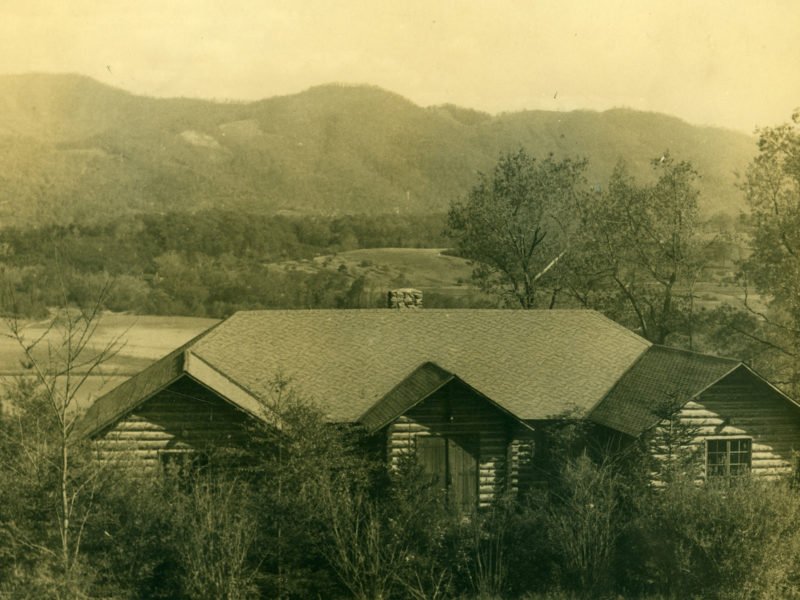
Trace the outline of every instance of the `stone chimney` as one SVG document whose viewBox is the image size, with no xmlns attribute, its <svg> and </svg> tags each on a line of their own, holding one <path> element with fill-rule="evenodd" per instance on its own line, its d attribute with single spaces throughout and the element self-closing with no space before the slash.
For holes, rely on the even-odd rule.
<svg viewBox="0 0 800 600">
<path fill-rule="evenodd" d="M 404 288 L 402 289 L 390 290 L 388 293 L 388 307 L 394 309 L 422 309 L 422 291 L 410 288 Z"/>
</svg>

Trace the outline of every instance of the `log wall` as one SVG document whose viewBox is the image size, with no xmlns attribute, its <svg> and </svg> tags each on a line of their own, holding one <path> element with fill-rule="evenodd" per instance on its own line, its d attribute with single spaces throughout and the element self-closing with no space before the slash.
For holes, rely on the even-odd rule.
<svg viewBox="0 0 800 600">
<path fill-rule="evenodd" d="M 210 449 L 241 444 L 246 436 L 246 425 L 250 417 L 189 377 L 184 377 L 156 394 L 139 407 L 96 436 L 94 440 L 102 458 L 109 460 L 135 460 L 147 466 L 160 465 L 160 455 L 165 451 L 206 451 Z"/>
<path fill-rule="evenodd" d="M 699 451 L 700 460 L 705 461 L 705 440 L 710 437 L 752 437 L 751 471 L 755 477 L 774 478 L 791 473 L 795 452 L 800 451 L 800 408 L 791 404 L 768 385 L 754 377 L 744 369 L 739 369 L 700 395 L 695 401 L 687 403 L 679 412 L 680 420 L 691 427 L 696 436 L 692 443 Z"/>
</svg>

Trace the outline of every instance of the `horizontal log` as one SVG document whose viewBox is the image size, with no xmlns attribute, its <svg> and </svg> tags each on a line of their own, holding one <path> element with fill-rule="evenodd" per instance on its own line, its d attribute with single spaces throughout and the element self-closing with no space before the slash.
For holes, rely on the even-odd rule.
<svg viewBox="0 0 800 600">
<path fill-rule="evenodd" d="M 177 447 L 191 447 L 183 442 L 179 441 L 176 442 L 175 438 L 170 439 L 148 440 L 139 440 L 131 441 L 127 440 L 123 441 L 121 440 L 117 442 L 111 441 L 97 441 L 101 450 L 112 449 L 116 447 L 123 448 L 164 448 L 171 444 L 177 444 Z"/>
<path fill-rule="evenodd" d="M 775 460 L 779 460 L 785 462 L 789 461 L 791 455 L 789 454 L 782 455 L 774 452 L 768 452 L 761 451 L 757 452 L 752 452 L 752 460 L 754 461 Z"/>
<path fill-rule="evenodd" d="M 155 431 L 137 432 L 120 432 L 112 433 L 96 440 L 97 443 L 111 442 L 118 443 L 134 443 L 161 440 L 167 441 L 176 440 L 196 445 L 204 445 L 242 443 L 248 438 L 240 432 L 211 431 L 188 431 L 181 434 Z"/>
<path fill-rule="evenodd" d="M 694 401 L 689 401 L 684 405 L 684 409 L 702 409 L 705 407 L 704 406 Z"/>
<path fill-rule="evenodd" d="M 751 462 L 751 469 L 760 469 L 774 467 L 789 467 L 791 466 L 789 462 L 785 460 L 777 459 L 756 459 L 754 456 Z"/>
<path fill-rule="evenodd" d="M 129 451 L 124 451 L 124 452 L 137 457 L 137 459 L 147 459 L 158 460 L 160 455 L 158 450 L 149 449 L 137 449 Z M 109 453 L 109 450 L 104 451 Z"/>
<path fill-rule="evenodd" d="M 502 428 L 502 424 L 489 422 L 473 418 L 468 421 L 447 421 L 413 422 L 395 423 L 390 426 L 390 430 L 406 432 L 411 431 L 419 431 L 438 430 L 450 432 L 455 432 L 462 431 L 466 433 L 484 432 L 489 433 L 493 433 Z"/>
<path fill-rule="evenodd" d="M 115 424 L 109 431 L 141 431 L 164 430 L 165 428 L 163 424 L 155 423 L 145 419 L 132 420 L 126 419 Z"/>
<path fill-rule="evenodd" d="M 687 419 L 691 418 L 695 419 L 700 418 L 715 418 L 720 417 L 718 413 L 702 408 L 695 408 L 693 409 L 683 409 L 678 412 L 678 416 L 682 419 Z"/>
<path fill-rule="evenodd" d="M 120 441 L 158 439 L 171 440 L 175 435 L 162 430 L 148 430 L 144 431 L 111 431 L 97 441 Z"/>
<path fill-rule="evenodd" d="M 690 413 L 682 413 L 678 416 L 682 422 L 693 422 L 704 419 L 713 418 L 725 419 L 737 422 L 744 422 L 756 424 L 761 422 L 765 423 L 774 424 L 772 423 L 800 426 L 800 417 L 797 415 L 789 415 L 767 410 L 761 411 L 750 411 L 746 412 L 722 411 L 718 413 L 710 411 L 693 411 Z"/>
<path fill-rule="evenodd" d="M 719 428 L 715 426 L 706 425 L 704 426 L 697 426 L 696 433 L 701 436 L 719 436 L 738 437 L 747 436 L 751 435 L 747 431 L 731 426 L 726 426 L 723 428 Z"/>
<path fill-rule="evenodd" d="M 500 458 L 490 459 L 492 458 L 486 459 L 482 457 L 479 462 L 479 466 L 481 470 L 496 470 L 504 468 L 506 463 L 504 457 Z"/>
<path fill-rule="evenodd" d="M 723 425 L 725 422 L 723 418 L 717 417 L 694 417 L 690 418 L 680 418 L 683 424 L 689 427 L 693 427 L 714 426 Z"/>
<path fill-rule="evenodd" d="M 768 468 L 752 468 L 752 472 L 754 476 L 761 477 L 771 475 L 785 475 L 791 473 L 791 468 L 789 467 L 777 468 L 779 467 L 772 467 Z"/>
</svg>

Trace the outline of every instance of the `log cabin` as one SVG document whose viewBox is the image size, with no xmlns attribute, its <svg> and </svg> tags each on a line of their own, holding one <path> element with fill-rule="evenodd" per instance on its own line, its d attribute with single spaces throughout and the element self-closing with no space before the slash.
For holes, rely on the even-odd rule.
<svg viewBox="0 0 800 600">
<path fill-rule="evenodd" d="M 239 312 L 148 367 L 92 403 L 72 432 L 76 437 L 94 439 L 104 457 L 127 455 L 151 468 L 166 464 L 179 455 L 205 452 L 208 448 L 243 443 L 250 419 L 264 419 L 276 375 L 288 379 L 295 392 L 313 401 L 331 423 L 357 423 L 379 442 L 386 460 L 394 464 L 411 451 L 429 475 L 463 506 L 488 506 L 502 493 L 528 485 L 536 476 L 536 467 L 546 445 L 543 431 L 566 415 L 587 421 L 598 431 L 624 444 L 663 424 L 658 407 L 669 401 L 682 421 L 698 427 L 693 441 L 707 476 L 752 472 L 755 476 L 778 477 L 791 471 L 794 451 L 800 450 L 800 405 L 741 362 L 655 345 L 599 314 L 588 310 L 376 310 L 304 310 Z"/>
</svg>

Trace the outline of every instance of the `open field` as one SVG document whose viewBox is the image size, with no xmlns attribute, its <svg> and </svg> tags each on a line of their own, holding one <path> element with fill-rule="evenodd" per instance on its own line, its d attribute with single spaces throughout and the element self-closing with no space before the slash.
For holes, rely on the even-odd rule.
<svg viewBox="0 0 800 600">
<path fill-rule="evenodd" d="M 381 296 L 389 289 L 401 287 L 412 287 L 420 289 L 429 294 L 443 294 L 455 297 L 481 294 L 471 283 L 472 268 L 467 260 L 442 253 L 447 249 L 439 248 L 374 248 L 355 250 L 328 255 L 318 256 L 313 259 L 276 263 L 273 267 L 288 271 L 299 270 L 311 273 L 325 270 L 342 272 L 355 279 L 363 276 L 365 281 L 365 289 Z"/>
<path fill-rule="evenodd" d="M 87 380 L 79 394 L 79 404 L 85 406 L 94 398 L 111 389 L 152 362 L 188 341 L 218 321 L 211 319 L 180 317 L 143 316 L 120 314 L 105 314 L 101 320 L 87 353 L 101 349 L 112 343 L 118 344 L 119 350 L 113 358 L 102 365 L 98 373 Z M 17 342 L 9 337 L 9 329 L 5 322 L 0 327 L 0 386 L 12 385 L 16 377 L 31 376 L 30 370 L 26 369 L 23 354 Z M 23 323 L 25 340 L 30 342 L 45 334 L 47 321 Z M 49 332 L 44 340 L 56 347 L 61 340 L 56 330 Z"/>
<path fill-rule="evenodd" d="M 425 288 L 445 289 L 459 286 L 464 282 L 469 282 L 471 277 L 471 267 L 465 259 L 443 254 L 444 249 L 381 248 L 377 249 L 363 249 L 340 253 L 333 257 L 317 257 L 313 262 L 337 269 L 343 264 L 349 272 L 363 274 L 374 279 L 404 277 L 415 286 Z"/>
</svg>

